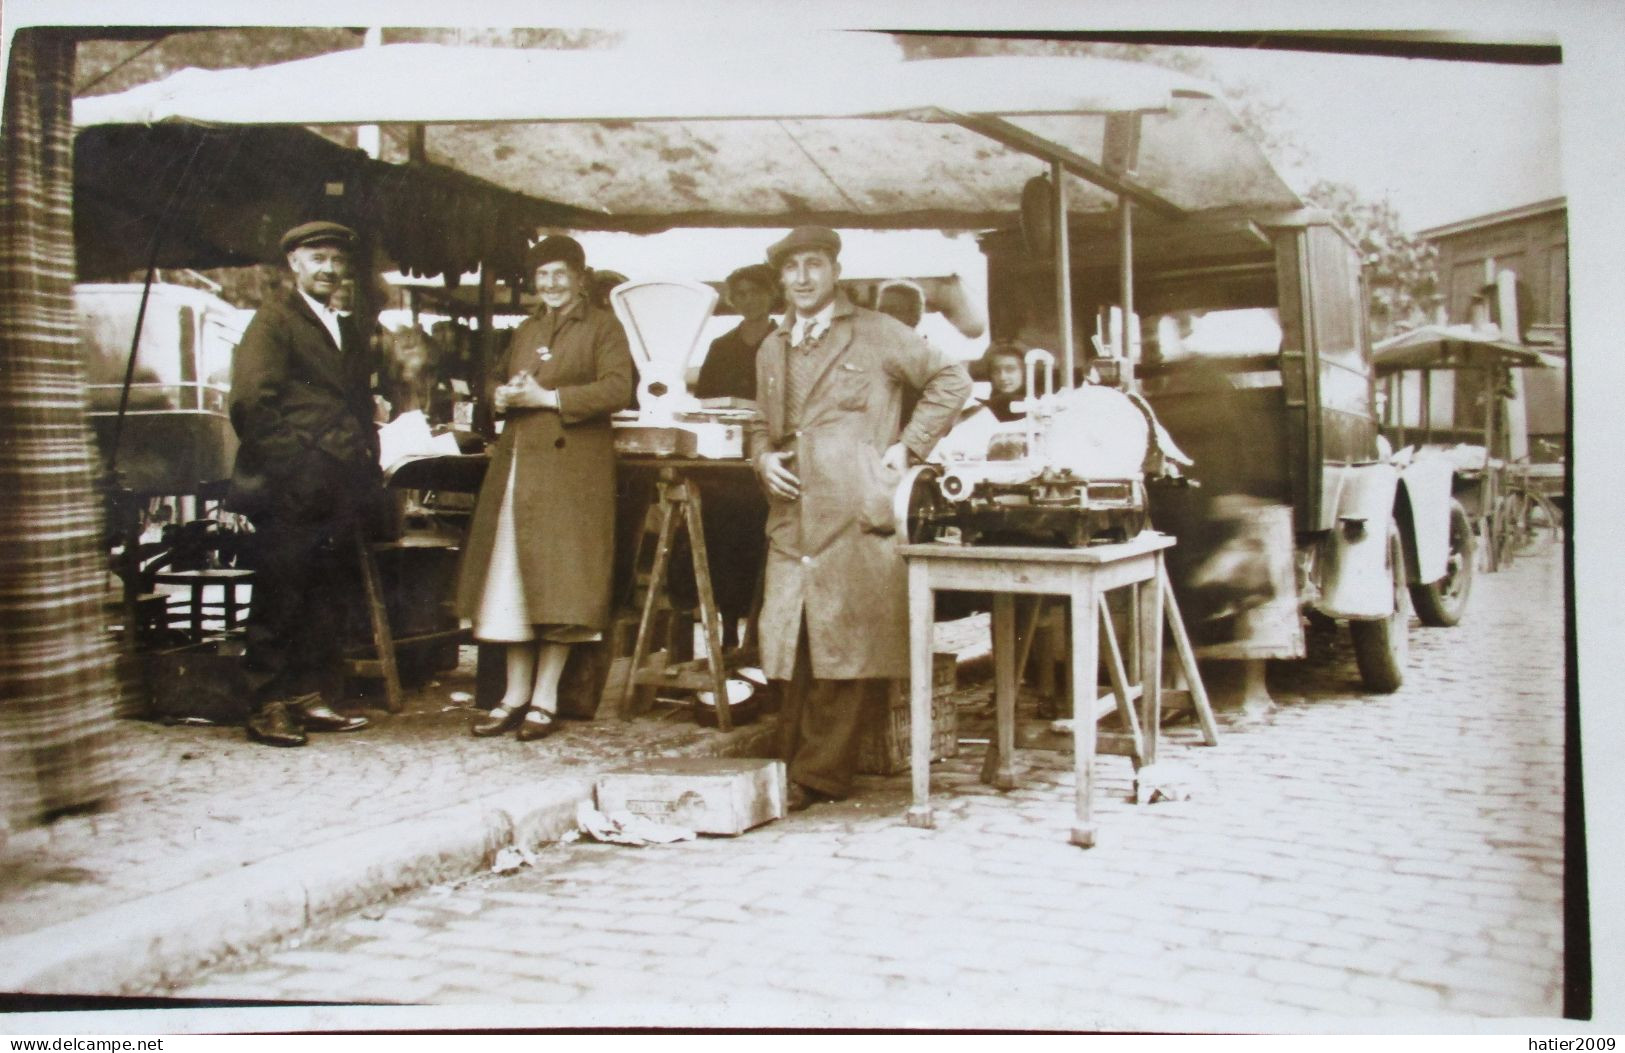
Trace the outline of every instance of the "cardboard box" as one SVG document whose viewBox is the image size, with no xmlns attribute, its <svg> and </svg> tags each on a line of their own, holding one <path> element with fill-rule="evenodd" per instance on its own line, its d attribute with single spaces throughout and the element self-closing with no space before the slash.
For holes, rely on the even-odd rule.
<svg viewBox="0 0 1625 1053">
<path fill-rule="evenodd" d="M 857 772 L 864 774 L 889 775 L 910 770 L 910 743 L 911 721 L 907 683 L 899 682 L 890 695 L 886 712 L 871 711 L 865 714 L 859 733 Z M 957 681 L 957 655 L 950 653 L 933 654 L 932 717 L 932 761 L 957 756 L 957 717 L 952 697 Z"/>
<path fill-rule="evenodd" d="M 787 776 L 785 764 L 778 760 L 721 758 L 662 758 L 603 772 L 596 784 L 597 809 L 602 812 L 626 811 L 655 821 L 691 829 L 701 834 L 732 836 L 785 815 Z"/>
</svg>

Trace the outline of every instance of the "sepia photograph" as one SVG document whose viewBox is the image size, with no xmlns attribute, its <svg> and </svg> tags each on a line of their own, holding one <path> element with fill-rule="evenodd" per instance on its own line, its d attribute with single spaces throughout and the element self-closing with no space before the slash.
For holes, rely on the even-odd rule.
<svg viewBox="0 0 1625 1053">
<path fill-rule="evenodd" d="M 0 271 L 0 1031 L 15 1035 L 658 1031 L 1603 1034 L 1618 1024 L 1616 706 L 1619 581 L 1608 556 L 1618 248 L 1616 88 L 1597 67 L 1625 18 L 1580 0 L 1535 15 L 1501 4 L 1246 15 L 1059 2 L 993 14 L 967 5 L 539 4 L 76 4 L 7 4 Z"/>
</svg>

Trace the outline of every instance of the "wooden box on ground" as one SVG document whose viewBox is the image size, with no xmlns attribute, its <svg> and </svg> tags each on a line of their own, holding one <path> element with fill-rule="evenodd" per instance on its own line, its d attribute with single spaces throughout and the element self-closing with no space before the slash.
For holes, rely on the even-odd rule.
<svg viewBox="0 0 1625 1053">
<path fill-rule="evenodd" d="M 244 642 L 239 634 L 157 652 L 148 658 L 147 672 L 152 691 L 151 718 L 167 721 L 201 720 L 224 725 L 241 725 L 249 714 L 251 693 L 243 666 Z"/>
<path fill-rule="evenodd" d="M 889 697 L 887 712 L 871 711 L 865 715 L 859 734 L 858 772 L 864 774 L 889 775 L 910 770 L 910 720 L 909 694 L 906 682 L 899 682 Z M 957 756 L 957 718 L 952 696 L 956 686 L 957 655 L 952 653 L 933 654 L 932 715 L 932 761 Z"/>
<path fill-rule="evenodd" d="M 667 758 L 638 763 L 602 773 L 596 783 L 597 808 L 602 812 L 626 811 L 655 821 L 691 829 L 700 834 L 737 835 L 749 829 L 784 816 L 787 787 L 786 765 L 780 760 L 718 758 Z"/>
</svg>

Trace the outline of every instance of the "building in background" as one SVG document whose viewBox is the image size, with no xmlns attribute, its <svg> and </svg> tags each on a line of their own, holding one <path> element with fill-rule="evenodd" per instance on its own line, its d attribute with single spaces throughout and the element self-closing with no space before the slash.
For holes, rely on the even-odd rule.
<svg viewBox="0 0 1625 1053">
<path fill-rule="evenodd" d="M 1448 323 L 1471 322 L 1472 301 L 1506 269 L 1517 274 L 1520 336 L 1524 341 L 1562 352 L 1567 320 L 1567 227 L 1566 198 L 1559 197 L 1419 231 L 1417 236 L 1434 244 L 1439 252 L 1439 273 Z"/>
<path fill-rule="evenodd" d="M 1418 236 L 1436 245 L 1445 323 L 1500 322 L 1500 307 L 1493 287 L 1503 271 L 1516 275 L 1517 340 L 1567 358 L 1567 292 L 1568 244 L 1566 198 L 1558 197 L 1418 231 Z M 1535 460 L 1552 460 L 1567 441 L 1567 374 L 1566 370 L 1524 370 L 1524 409 Z"/>
</svg>

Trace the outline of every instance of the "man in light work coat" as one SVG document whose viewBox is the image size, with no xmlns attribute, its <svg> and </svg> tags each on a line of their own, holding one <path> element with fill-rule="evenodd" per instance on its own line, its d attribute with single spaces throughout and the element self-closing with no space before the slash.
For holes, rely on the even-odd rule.
<svg viewBox="0 0 1625 1053">
<path fill-rule="evenodd" d="M 766 585 L 759 625 L 764 671 L 772 679 L 787 681 L 783 721 L 792 810 L 847 795 L 856 762 L 860 722 L 865 709 L 886 706 L 889 681 L 907 677 L 909 665 L 906 571 L 892 534 L 892 497 L 909 462 L 923 459 L 952 425 L 972 389 L 966 370 L 891 317 L 855 306 L 837 292 L 839 236 L 825 227 L 800 227 L 767 251 L 792 307 L 757 355 L 757 414 L 749 428 L 749 453 L 769 501 Z M 900 419 L 905 392 L 919 396 L 909 421 Z"/>
</svg>

